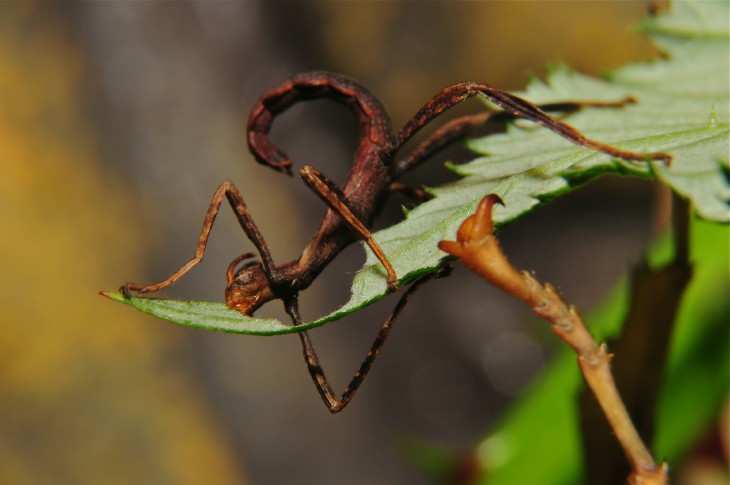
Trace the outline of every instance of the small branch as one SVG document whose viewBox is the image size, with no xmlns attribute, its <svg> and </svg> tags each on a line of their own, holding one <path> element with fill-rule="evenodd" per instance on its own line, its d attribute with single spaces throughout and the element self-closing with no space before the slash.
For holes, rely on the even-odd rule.
<svg viewBox="0 0 730 485">
<path fill-rule="evenodd" d="M 553 332 L 568 344 L 578 355 L 578 364 L 588 385 L 593 392 L 632 466 L 633 471 L 629 479 L 630 484 L 655 485 L 667 483 L 667 466 L 665 462 L 658 466 L 636 430 L 620 397 L 610 370 L 610 356 L 604 344 L 598 345 L 588 331 L 574 307 L 565 304 L 555 290 L 549 284 L 543 285 L 526 272 L 520 272 L 509 263 L 493 233 L 492 212 L 494 204 L 503 202 L 497 195 L 488 195 L 480 203 L 476 213 L 466 219 L 457 232 L 457 241 L 442 241 L 438 244 L 440 249 L 461 259 L 468 268 L 504 291 L 526 302 L 536 314 L 550 322 Z"/>
</svg>

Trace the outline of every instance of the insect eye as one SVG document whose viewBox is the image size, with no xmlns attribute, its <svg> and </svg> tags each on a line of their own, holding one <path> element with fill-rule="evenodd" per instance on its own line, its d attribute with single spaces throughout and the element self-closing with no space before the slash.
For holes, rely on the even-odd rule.
<svg viewBox="0 0 730 485">
<path fill-rule="evenodd" d="M 237 274 L 235 278 L 236 283 L 244 285 L 251 283 L 253 281 L 253 277 L 250 271 L 244 269 Z"/>
</svg>

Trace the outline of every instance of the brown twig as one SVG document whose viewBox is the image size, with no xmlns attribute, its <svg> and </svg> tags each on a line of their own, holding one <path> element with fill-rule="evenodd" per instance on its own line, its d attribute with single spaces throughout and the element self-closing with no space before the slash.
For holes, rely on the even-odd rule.
<svg viewBox="0 0 730 485">
<path fill-rule="evenodd" d="M 539 283 L 532 275 L 517 270 L 509 263 L 493 233 L 492 212 L 494 204 L 503 202 L 497 195 L 488 195 L 480 203 L 475 214 L 464 220 L 457 233 L 457 241 L 442 241 L 438 244 L 440 249 L 461 259 L 467 267 L 502 290 L 526 302 L 537 315 L 549 321 L 554 332 L 578 353 L 578 364 L 586 382 L 596 397 L 608 421 L 631 464 L 633 470 L 628 482 L 637 485 L 656 485 L 668 483 L 668 469 L 665 462 L 658 466 L 637 432 L 619 395 L 610 368 L 611 355 L 604 344 L 598 345 L 588 331 L 575 309 L 566 305 L 552 286 Z"/>
</svg>

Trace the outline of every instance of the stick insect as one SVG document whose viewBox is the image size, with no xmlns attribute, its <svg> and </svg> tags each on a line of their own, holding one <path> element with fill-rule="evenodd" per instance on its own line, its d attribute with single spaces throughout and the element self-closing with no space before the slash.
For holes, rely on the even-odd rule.
<svg viewBox="0 0 730 485">
<path fill-rule="evenodd" d="M 473 129 L 495 119 L 506 120 L 521 118 L 538 124 L 575 143 L 621 159 L 643 161 L 649 158 L 669 161 L 669 156 L 662 153 L 640 154 L 621 150 L 590 139 L 571 126 L 547 114 L 552 111 L 569 112 L 585 107 L 619 107 L 634 101 L 629 98 L 615 102 L 566 102 L 536 106 L 519 97 L 481 83 L 465 82 L 445 88 L 424 105 L 398 133 L 394 132 L 390 118 L 380 100 L 362 85 L 341 75 L 323 72 L 309 72 L 292 77 L 266 91 L 254 106 L 249 117 L 247 131 L 249 149 L 259 163 L 292 175 L 292 160 L 270 140 L 269 133 L 275 118 L 297 102 L 321 98 L 329 98 L 348 107 L 359 123 L 360 137 L 350 172 L 342 187 L 338 187 L 313 167 L 304 164 L 298 172 L 302 179 L 328 207 L 317 232 L 297 260 L 276 265 L 266 241 L 252 218 L 240 192 L 231 181 L 224 182 L 216 190 L 206 214 L 194 257 L 165 280 L 149 285 L 127 283 L 120 288 L 124 294 L 157 292 L 175 283 L 202 260 L 213 224 L 224 198 L 228 200 L 243 230 L 257 250 L 260 260 L 252 253 L 245 253 L 233 260 L 227 271 L 226 304 L 233 309 L 249 316 L 263 304 L 274 299 L 281 300 L 294 325 L 302 324 L 298 307 L 298 296 L 344 248 L 359 239 L 369 246 L 386 270 L 388 291 L 395 292 L 398 287 L 398 278 L 394 269 L 368 229 L 388 196 L 391 186 L 398 178 Z M 430 275 L 416 281 L 404 294 L 378 333 L 365 359 L 342 394 L 337 397 L 326 378 L 307 333 L 298 333 L 309 372 L 327 408 L 333 413 L 341 411 L 350 401 L 372 365 L 389 333 L 393 323 L 413 293 Z M 396 158 L 399 151 L 418 131 L 449 108 L 474 95 L 481 95 L 503 109 L 455 118 L 443 125 L 405 157 Z"/>
</svg>

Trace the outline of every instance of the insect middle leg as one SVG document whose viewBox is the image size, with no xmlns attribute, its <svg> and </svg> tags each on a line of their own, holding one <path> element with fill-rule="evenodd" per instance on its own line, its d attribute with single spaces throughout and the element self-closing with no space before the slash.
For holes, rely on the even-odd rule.
<svg viewBox="0 0 730 485">
<path fill-rule="evenodd" d="M 269 248 L 249 212 L 239 191 L 231 181 L 226 181 L 218 187 L 207 210 L 195 252 L 194 257 L 167 278 L 157 283 L 149 285 L 142 285 L 128 282 L 119 289 L 125 294 L 134 291 L 141 293 L 150 293 L 159 291 L 175 283 L 194 267 L 203 259 L 209 236 L 216 217 L 224 198 L 227 199 L 244 231 L 256 247 L 261 257 L 265 272 L 269 275 L 276 272 Z"/>
<path fill-rule="evenodd" d="M 307 332 L 299 333 L 304 358 L 313 381 L 324 403 L 331 413 L 336 413 L 340 411 L 349 403 L 367 375 L 392 329 L 393 324 L 412 296 L 423 284 L 432 279 L 448 276 L 451 271 L 451 266 L 445 265 L 435 272 L 421 277 L 412 284 L 399 300 L 394 310 L 383 324 L 362 363 L 341 395 L 337 397 L 327 379 L 318 358 Z M 299 315 L 296 295 L 286 303 L 286 309 L 295 325 L 301 324 L 301 319 Z"/>
</svg>

